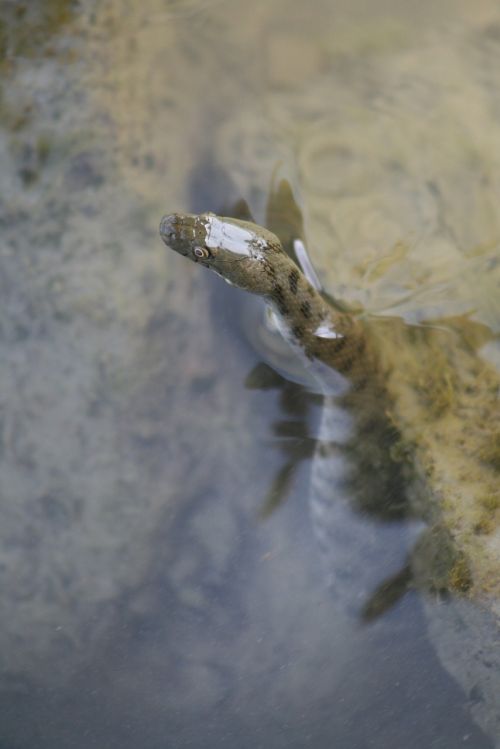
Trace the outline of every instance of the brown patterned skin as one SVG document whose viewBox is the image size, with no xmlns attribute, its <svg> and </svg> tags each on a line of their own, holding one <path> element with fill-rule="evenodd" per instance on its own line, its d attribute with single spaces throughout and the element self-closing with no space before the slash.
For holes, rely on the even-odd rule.
<svg viewBox="0 0 500 749">
<path fill-rule="evenodd" d="M 344 376 L 356 390 L 365 390 L 368 378 L 373 386 L 377 368 L 375 355 L 369 344 L 363 324 L 353 316 L 333 309 L 310 283 L 293 261 L 285 252 L 278 238 L 267 230 L 252 223 L 228 218 L 221 218 L 207 212 L 201 215 L 175 214 L 163 217 L 160 227 L 160 234 L 165 244 L 175 251 L 214 271 L 230 283 L 252 293 L 262 296 L 272 307 L 281 325 L 281 332 L 293 347 L 301 351 L 308 363 L 319 362 Z M 321 385 L 322 375 L 318 374 Z"/>
<path fill-rule="evenodd" d="M 363 618 L 365 610 L 383 611 L 386 599 L 392 604 L 392 587 L 380 606 L 381 579 L 398 579 L 393 565 L 404 562 L 407 551 L 405 529 L 398 524 L 381 522 L 406 518 L 407 506 L 404 475 L 391 458 L 400 436 L 387 416 L 390 400 L 386 391 L 383 372 L 367 328 L 356 316 L 338 310 L 323 298 L 284 250 L 278 238 L 269 231 L 251 223 L 206 213 L 201 215 L 173 214 L 162 218 L 160 233 L 165 244 L 175 251 L 212 270 L 232 284 L 262 297 L 273 310 L 278 329 L 316 381 L 325 396 L 311 469 L 309 503 L 312 525 L 319 545 L 326 581 L 345 609 Z M 375 591 L 376 607 L 370 605 Z"/>
</svg>

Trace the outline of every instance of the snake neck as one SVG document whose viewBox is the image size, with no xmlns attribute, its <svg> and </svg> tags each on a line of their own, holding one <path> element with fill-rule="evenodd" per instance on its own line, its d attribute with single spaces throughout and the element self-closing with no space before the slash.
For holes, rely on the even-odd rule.
<svg viewBox="0 0 500 749">
<path fill-rule="evenodd" d="M 268 270 L 271 280 L 271 292 L 265 296 L 272 309 L 280 332 L 299 354 L 308 368 L 317 371 L 319 380 L 331 379 L 327 372 L 335 372 L 357 390 L 364 388 L 368 374 L 373 375 L 377 368 L 374 353 L 369 346 L 365 328 L 361 321 L 352 315 L 340 312 L 332 308 L 299 270 L 290 258 L 282 254 L 271 266 L 269 262 Z"/>
</svg>

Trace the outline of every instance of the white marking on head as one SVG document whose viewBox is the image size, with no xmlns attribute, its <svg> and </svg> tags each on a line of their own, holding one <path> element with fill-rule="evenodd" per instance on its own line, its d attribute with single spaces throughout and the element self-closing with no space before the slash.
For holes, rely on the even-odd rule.
<svg viewBox="0 0 500 749">
<path fill-rule="evenodd" d="M 206 244 L 207 248 L 219 248 L 227 250 L 236 254 L 249 257 L 255 253 L 252 250 L 263 247 L 263 241 L 258 239 L 253 232 L 241 226 L 221 220 L 216 216 L 209 215 L 205 220 L 207 229 Z"/>
</svg>

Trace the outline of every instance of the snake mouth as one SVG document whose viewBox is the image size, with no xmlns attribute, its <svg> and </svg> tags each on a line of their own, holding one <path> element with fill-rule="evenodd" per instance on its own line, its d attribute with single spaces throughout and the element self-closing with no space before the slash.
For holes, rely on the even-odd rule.
<svg viewBox="0 0 500 749">
<path fill-rule="evenodd" d="M 176 222 L 174 215 L 164 215 L 161 220 L 159 229 L 161 237 L 166 241 L 175 237 L 179 233 L 175 226 Z"/>
<path fill-rule="evenodd" d="M 179 217 L 174 214 L 162 216 L 159 229 L 161 238 L 166 245 L 180 254 L 184 256 L 188 256 L 188 251 L 184 243 L 179 241 L 182 236 L 182 225 L 179 224 Z"/>
</svg>

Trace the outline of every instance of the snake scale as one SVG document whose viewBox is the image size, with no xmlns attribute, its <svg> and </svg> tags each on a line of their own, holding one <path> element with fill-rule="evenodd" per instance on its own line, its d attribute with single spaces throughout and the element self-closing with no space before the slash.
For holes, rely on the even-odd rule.
<svg viewBox="0 0 500 749">
<path fill-rule="evenodd" d="M 345 609 L 357 616 L 372 611 L 371 599 L 392 580 L 407 582 L 407 568 L 404 563 L 407 547 L 405 519 L 407 511 L 402 470 L 391 457 L 400 437 L 387 415 L 390 401 L 384 385 L 384 374 L 365 323 L 356 315 L 338 310 L 326 300 L 287 253 L 276 235 L 254 223 L 204 214 L 175 214 L 163 216 L 159 234 L 169 248 L 216 273 L 229 283 L 261 297 L 272 312 L 276 327 L 317 383 L 318 389 L 324 396 L 317 442 L 311 470 L 309 503 L 313 529 L 319 545 L 328 584 L 341 598 Z"/>
</svg>

